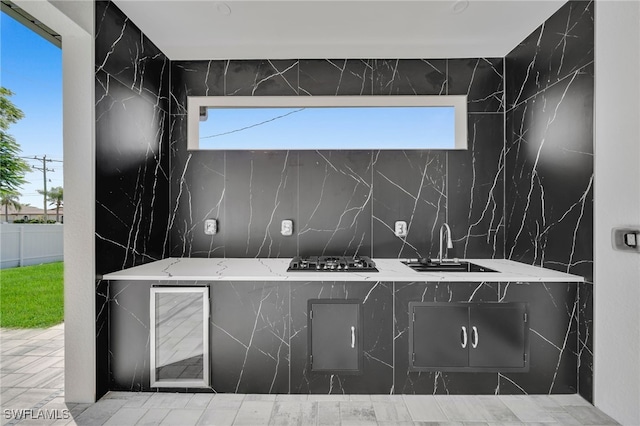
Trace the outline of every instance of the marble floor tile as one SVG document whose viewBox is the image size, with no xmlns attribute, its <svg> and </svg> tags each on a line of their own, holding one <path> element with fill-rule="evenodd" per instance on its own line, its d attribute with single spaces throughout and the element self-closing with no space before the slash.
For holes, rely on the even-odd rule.
<svg viewBox="0 0 640 426">
<path fill-rule="evenodd" d="M 276 395 L 274 394 L 246 394 L 244 398 L 245 401 L 275 401 L 276 399 Z"/>
<path fill-rule="evenodd" d="M 126 401 L 123 407 L 132 408 L 142 408 L 143 406 L 148 400 L 151 397 L 152 393 L 137 393 L 133 392 L 129 398 L 125 398 Z"/>
<path fill-rule="evenodd" d="M 249 426 L 262 425 L 268 423 L 273 409 L 274 403 L 273 401 L 250 401 L 245 400 L 240 407 L 235 418 L 234 425 L 244 425 Z"/>
<path fill-rule="evenodd" d="M 170 411 L 160 424 L 160 425 L 165 426 L 195 426 L 202 415 L 204 411 L 203 409 L 189 409 L 185 408 L 183 409 L 174 409 Z"/>
<path fill-rule="evenodd" d="M 406 406 L 403 402 L 392 402 L 374 401 L 373 406 L 377 423 L 384 422 L 396 423 L 405 422 L 411 422 L 412 420 L 411 416 Z"/>
<path fill-rule="evenodd" d="M 124 404 L 125 400 L 117 400 L 113 399 L 113 400 L 98 401 L 87 408 L 81 414 L 74 418 L 78 425 L 82 424 L 95 426 L 102 425 L 108 421 Z"/>
<path fill-rule="evenodd" d="M 349 395 L 339 394 L 311 394 L 309 395 L 308 396 L 308 400 L 311 401 L 323 402 L 332 401 L 349 401 Z"/>
<path fill-rule="evenodd" d="M 469 398 L 474 409 L 479 411 L 487 422 L 498 422 L 502 423 L 509 422 L 518 422 L 519 420 L 517 416 L 508 408 L 498 396 L 492 395 L 482 395 L 478 396 L 470 396 L 465 398 Z"/>
<path fill-rule="evenodd" d="M 371 425 L 376 426 L 377 424 L 375 412 L 372 402 L 349 401 L 349 402 L 339 402 L 340 412 L 340 418 L 342 426 L 353 425 Z"/>
<path fill-rule="evenodd" d="M 317 425 L 340 425 L 340 402 L 334 401 L 321 401 L 317 403 Z"/>
<path fill-rule="evenodd" d="M 238 394 L 216 394 L 207 407 L 208 410 L 222 410 L 224 409 L 237 411 L 242 404 L 244 395 Z"/>
<path fill-rule="evenodd" d="M 133 426 L 147 413 L 148 409 L 142 408 L 134 408 L 122 407 L 111 416 L 104 424 L 106 426 Z"/>
<path fill-rule="evenodd" d="M 349 395 L 349 401 L 370 401 L 372 400 L 371 395 L 355 394 L 351 394 L 353 395 Z"/>
<path fill-rule="evenodd" d="M 151 395 L 147 401 L 143 404 L 142 408 L 162 408 L 175 409 L 184 408 L 191 398 L 193 394 L 181 393 L 172 393 L 158 392 Z"/>
<path fill-rule="evenodd" d="M 519 420 L 526 423 L 530 422 L 547 423 L 555 423 L 555 419 L 551 415 L 538 405 L 531 399 L 526 396 L 518 395 L 501 395 L 500 398 L 507 407 L 517 416 Z"/>
<path fill-rule="evenodd" d="M 553 398 L 549 395 L 530 395 L 529 398 L 546 411 L 551 412 L 563 412 L 565 411 L 559 401 Z"/>
<path fill-rule="evenodd" d="M 475 402 L 472 398 L 460 395 L 439 395 L 434 397 L 436 401 L 449 420 L 464 422 L 482 422 L 487 420 L 479 409 L 479 402 Z"/>
<path fill-rule="evenodd" d="M 238 410 L 232 409 L 205 409 L 203 413 L 198 421 L 197 425 L 218 426 L 232 426 L 236 416 Z"/>
<path fill-rule="evenodd" d="M 206 409 L 212 401 L 216 394 L 210 393 L 195 393 L 192 397 L 186 404 L 185 408 L 190 409 Z"/>
<path fill-rule="evenodd" d="M 164 418 L 168 415 L 171 410 L 167 408 L 150 408 L 146 412 L 140 419 L 136 424 L 136 426 L 156 426 L 161 423 Z"/>
<path fill-rule="evenodd" d="M 26 389 L 26 391 L 16 396 L 9 402 L 5 404 L 3 400 L 3 408 L 24 409 L 30 409 L 42 402 L 47 401 L 59 395 L 59 390 L 55 389 Z"/>
<path fill-rule="evenodd" d="M 577 426 L 583 424 L 570 414 L 564 410 L 562 411 L 554 411 L 550 412 L 551 416 L 556 420 L 556 422 L 564 426 Z"/>
<path fill-rule="evenodd" d="M 24 388 L 11 387 L 7 388 L 3 387 L 1 391 L 0 392 L 0 400 L 5 407 L 12 399 L 25 392 L 27 390 Z"/>
<path fill-rule="evenodd" d="M 62 324 L 53 330 L 0 330 L 0 339 L 4 339 L 0 348 L 0 401 L 2 408 L 58 410 L 68 410 L 71 419 L 41 419 L 31 420 L 1 419 L 1 425 L 129 425 L 248 425 L 254 426 L 267 425 L 374 425 L 378 426 L 475 425 L 612 425 L 617 423 L 578 395 L 501 395 L 456 396 L 444 395 L 346 395 L 342 394 L 282 395 L 145 392 L 109 392 L 99 401 L 93 404 L 71 404 L 64 401 L 64 382 Z"/>
<path fill-rule="evenodd" d="M 605 425 L 613 425 L 617 424 L 615 421 L 601 411 L 592 406 L 566 406 L 565 409 L 568 413 L 582 424 L 585 425 L 596 425 L 600 426 Z"/>
<path fill-rule="evenodd" d="M 548 398 L 554 401 L 559 405 L 563 407 L 570 406 L 586 406 L 591 407 L 592 405 L 590 403 L 580 396 L 575 394 L 556 394 L 554 395 L 547 395 Z"/>
<path fill-rule="evenodd" d="M 278 394 L 276 397 L 276 401 L 308 401 L 308 395 L 306 394 Z"/>
<path fill-rule="evenodd" d="M 269 425 L 278 426 L 301 425 L 315 425 L 317 421 L 317 402 L 305 401 L 276 401 L 269 421 Z"/>
<path fill-rule="evenodd" d="M 33 374 L 40 373 L 45 370 L 64 360 L 62 358 L 50 356 L 44 357 L 24 356 L 34 359 L 34 361 L 16 370 L 15 369 L 15 373 L 19 373 Z"/>
<path fill-rule="evenodd" d="M 436 401 L 435 397 L 430 395 L 404 395 L 404 400 L 408 410 L 413 420 L 417 422 L 447 422 L 449 419 L 442 410 Z"/>
</svg>

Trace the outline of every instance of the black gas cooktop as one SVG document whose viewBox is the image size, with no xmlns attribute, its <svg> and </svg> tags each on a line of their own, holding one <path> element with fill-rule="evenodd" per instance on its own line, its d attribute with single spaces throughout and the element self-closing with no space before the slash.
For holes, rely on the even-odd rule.
<svg viewBox="0 0 640 426">
<path fill-rule="evenodd" d="M 296 271 L 332 272 L 378 272 L 375 266 L 375 262 L 366 256 L 296 256 L 291 260 L 287 272 Z"/>
</svg>

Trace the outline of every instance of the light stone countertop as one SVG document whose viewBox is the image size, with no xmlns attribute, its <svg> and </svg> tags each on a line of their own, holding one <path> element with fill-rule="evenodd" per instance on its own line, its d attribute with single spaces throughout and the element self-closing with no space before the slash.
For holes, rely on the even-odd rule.
<svg viewBox="0 0 640 426">
<path fill-rule="evenodd" d="M 170 281 L 284 281 L 299 282 L 322 281 L 405 282 L 585 282 L 583 277 L 503 259 L 463 259 L 468 261 L 500 272 L 480 272 L 476 273 L 456 272 L 417 272 L 402 264 L 400 259 L 373 259 L 379 272 L 286 272 L 290 259 L 286 258 L 275 259 L 271 258 L 169 258 L 103 275 L 102 280 Z"/>
</svg>

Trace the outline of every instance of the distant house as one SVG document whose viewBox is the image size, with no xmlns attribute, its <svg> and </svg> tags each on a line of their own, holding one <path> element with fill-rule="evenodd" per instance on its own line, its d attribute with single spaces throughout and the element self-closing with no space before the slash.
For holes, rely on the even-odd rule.
<svg viewBox="0 0 640 426">
<path fill-rule="evenodd" d="M 23 220 L 28 221 L 34 219 L 44 219 L 44 210 L 33 206 L 24 206 L 19 210 L 17 210 L 11 206 L 8 207 L 7 216 L 5 216 L 5 209 L 3 205 L 0 211 L 0 223 L 6 223 L 8 215 L 8 223 L 12 223 L 18 220 Z M 53 209 L 47 209 L 47 215 L 49 220 L 56 220 L 56 211 L 54 207 Z M 59 221 L 63 224 L 64 210 L 62 206 L 59 210 Z"/>
</svg>

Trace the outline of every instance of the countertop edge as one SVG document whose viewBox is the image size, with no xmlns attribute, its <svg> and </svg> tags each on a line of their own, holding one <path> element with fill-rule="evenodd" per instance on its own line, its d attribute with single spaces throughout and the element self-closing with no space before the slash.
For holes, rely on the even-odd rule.
<svg viewBox="0 0 640 426">
<path fill-rule="evenodd" d="M 290 259 L 206 258 L 167 258 L 161 260 L 106 274 L 98 278 L 107 281 L 153 281 L 174 282 L 183 281 L 214 282 L 218 281 L 303 282 L 340 281 L 363 282 L 529 282 L 585 282 L 584 277 L 579 276 L 505 259 L 464 259 L 498 271 L 494 273 L 489 272 L 473 273 L 430 273 L 414 271 L 400 263 L 401 259 L 374 259 L 379 269 L 378 273 L 334 272 L 285 272 Z M 252 273 L 246 273 L 248 266 Z"/>
</svg>

